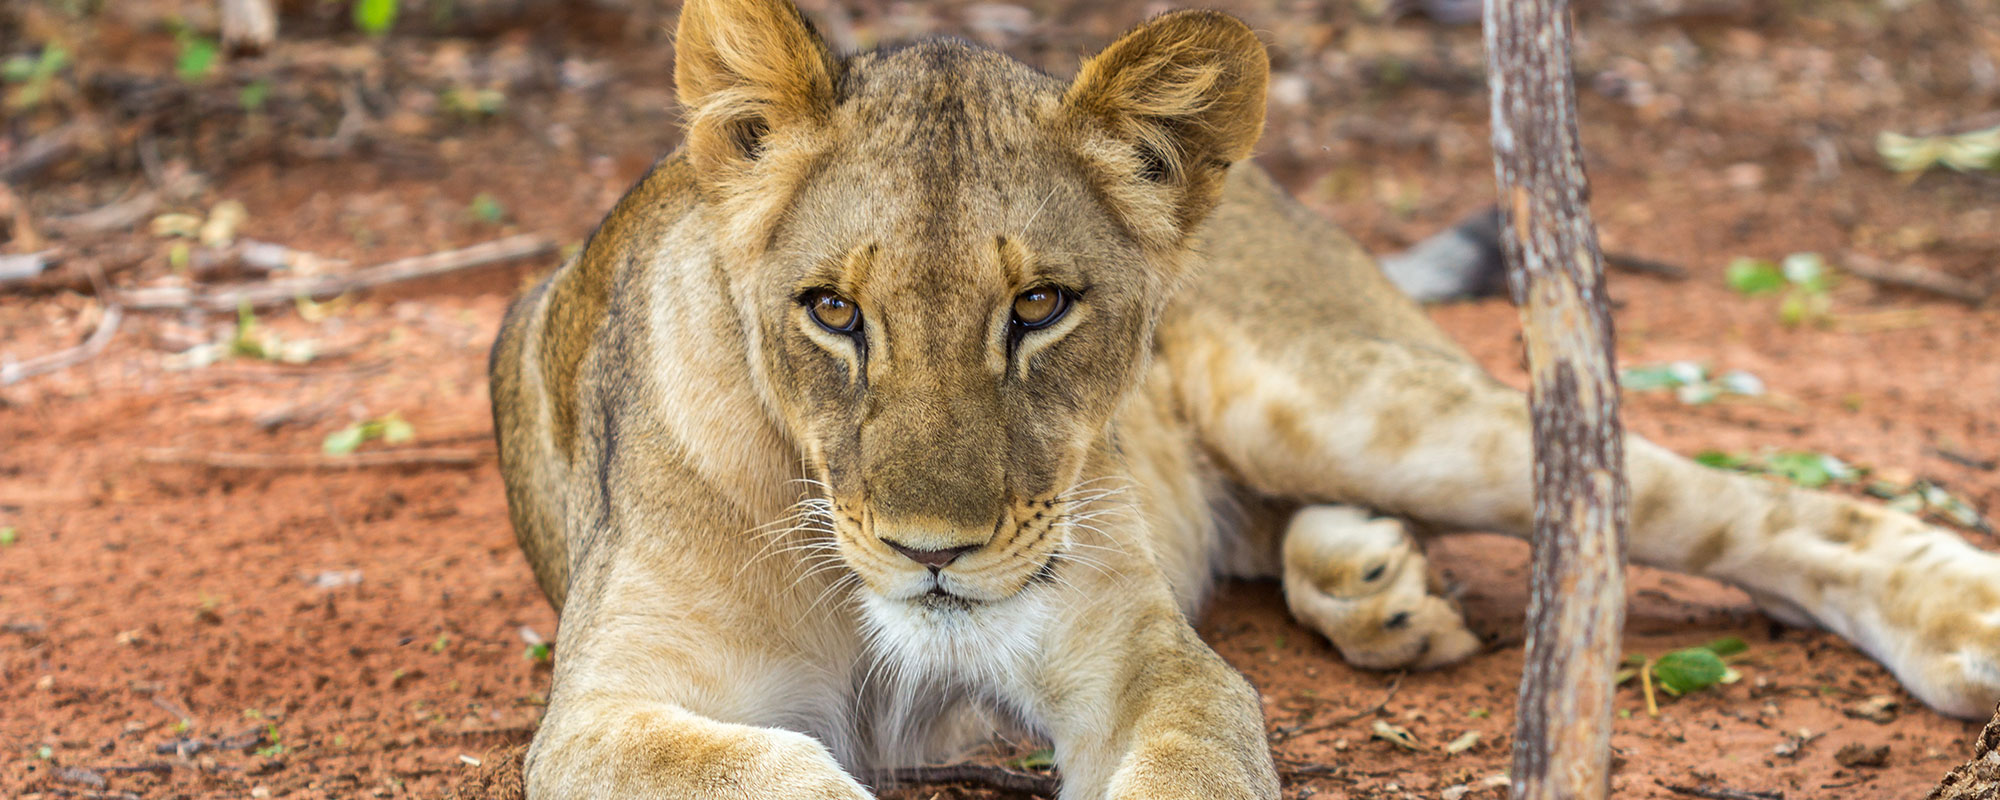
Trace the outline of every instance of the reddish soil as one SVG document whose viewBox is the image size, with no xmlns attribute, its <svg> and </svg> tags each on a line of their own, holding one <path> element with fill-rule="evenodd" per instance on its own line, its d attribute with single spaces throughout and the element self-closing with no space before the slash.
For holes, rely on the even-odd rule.
<svg viewBox="0 0 2000 800">
<path fill-rule="evenodd" d="M 81 366 L 0 389 L 0 527 L 15 531 L 0 564 L 0 795 L 28 797 L 440 797 L 469 778 L 488 779 L 537 724 L 550 671 L 527 654 L 523 628 L 555 641 L 555 622 L 513 546 L 494 463 L 333 471 L 245 470 L 153 463 L 148 448 L 306 455 L 349 422 L 400 411 L 422 445 L 491 450 L 483 356 L 508 298 L 547 263 L 408 284 L 355 297 L 316 322 L 282 309 L 261 318 L 283 338 L 316 340 L 321 357 L 297 367 L 239 358 L 197 370 L 169 370 L 168 354 L 228 332 L 230 319 L 134 313 L 106 352 Z M 1743 298 L 1722 285 L 1730 257 L 1859 251 L 1990 284 L 2000 249 L 2000 179 L 1942 172 L 1907 181 L 1883 170 L 1871 147 L 1878 130 L 1935 131 L 1999 107 L 2000 8 L 1989 2 L 1906 6 L 1831 2 L 1813 13 L 1724 11 L 1630 19 L 1586 7 L 1578 56 L 1595 210 L 1608 249 L 1685 266 L 1691 280 L 1613 276 L 1623 364 L 1690 359 L 1757 374 L 1771 396 L 1689 408 L 1662 394 L 1628 393 L 1628 425 L 1681 451 L 1807 449 L 1941 483 L 1982 509 L 1999 509 L 2000 313 L 1845 278 L 1825 326 L 1781 326 L 1775 298 Z M 337 159 L 303 158 L 240 143 L 278 135 L 226 115 L 153 129 L 155 182 L 200 173 L 206 184 L 172 194 L 159 211 L 203 211 L 228 198 L 251 209 L 242 235 L 365 264 L 530 230 L 576 242 L 655 155 L 672 147 L 668 47 L 656 31 L 517 25 L 471 38 L 407 34 L 374 49 L 312 35 L 284 42 L 266 59 L 289 64 L 332 52 L 402 84 L 375 113 L 384 132 Z M 1734 634 L 1750 643 L 1741 682 L 1645 708 L 1636 688 L 1619 694 L 1617 797 L 1675 797 L 1670 785 L 1779 793 L 1788 798 L 1917 797 L 1961 758 L 1978 726 L 1923 710 L 1884 670 L 1832 636 L 1774 625 L 1737 591 L 1701 580 L 1635 569 L 1626 651 L 1653 654 Z M 1525 600 L 1526 546 L 1492 536 L 1437 541 L 1434 552 L 1492 647 L 1459 667 L 1398 677 L 1348 668 L 1325 642 L 1290 621 L 1272 584 L 1228 585 L 1201 631 L 1261 689 L 1290 798 L 1501 797 L 1482 781 L 1506 770 Z M 1217 2 L 1242 13 L 1272 42 L 1279 72 L 1263 159 L 1316 207 L 1381 249 L 1412 241 L 1491 199 L 1478 31 L 1363 21 L 1347 4 Z M 1134 1 L 1013 11 L 996 5 L 809 4 L 850 10 L 851 42 L 967 30 L 1058 72 L 1152 7 Z M 88 109 L 112 132 L 68 163 L 14 187 L 33 216 L 73 215 L 143 185 L 112 98 L 79 89 L 42 114 L 17 114 L 0 131 L 10 147 Z M 102 316 L 91 296 L 49 292 L 0 295 L 0 359 L 22 359 L 80 342 Z M 124 63 L 174 51 L 159 18 L 128 9 L 78 21 L 33 7 L 0 28 L 0 56 L 34 49 L 44 35 L 119 42 Z M 1516 313 L 1503 299 L 1437 308 L 1434 316 L 1503 379 L 1522 385 Z M 166 242 L 140 224 L 60 242 L 86 254 L 122 246 L 143 256 L 118 283 L 174 284 Z M 425 101 L 456 80 L 503 87 L 507 110 L 483 123 L 447 117 Z M 309 135 L 329 135 L 340 93 L 307 91 L 295 114 L 334 109 Z M 1881 766 L 1841 766 L 1834 754 L 1850 744 L 1890 748 Z M 1901 704 L 1884 722 L 1845 713 L 1881 694 Z M 1377 720 L 1409 729 L 1420 750 L 1369 738 Z M 905 798 L 995 796 L 962 786 L 894 792 Z M 495 222 L 467 210 L 482 192 L 505 210 Z M 518 61 L 537 79 L 492 77 Z M 1478 742 L 1454 755 L 1443 746 L 1471 731 Z"/>
</svg>

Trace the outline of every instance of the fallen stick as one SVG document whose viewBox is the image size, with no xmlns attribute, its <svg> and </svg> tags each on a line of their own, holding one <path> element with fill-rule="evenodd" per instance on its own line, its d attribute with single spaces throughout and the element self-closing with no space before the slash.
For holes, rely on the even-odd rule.
<svg viewBox="0 0 2000 800">
<path fill-rule="evenodd" d="M 131 197 L 73 215 L 44 218 L 43 227 L 54 233 L 66 236 L 80 236 L 134 228 L 159 206 L 159 193 L 146 189 Z"/>
<path fill-rule="evenodd" d="M 901 768 L 879 771 L 873 774 L 870 782 L 878 785 L 886 783 L 899 785 L 965 783 L 1012 793 L 1055 797 L 1059 783 L 1055 776 L 1016 771 L 1002 767 L 976 764 L 953 764 Z"/>
<path fill-rule="evenodd" d="M 354 453 L 336 456 L 330 455 L 281 453 L 277 454 L 195 450 L 179 448 L 154 448 L 141 453 L 142 460 L 150 463 L 191 465 L 222 469 L 287 470 L 326 470 L 402 466 L 464 467 L 477 465 L 489 454 L 485 451 L 469 449 L 425 448 Z"/>
<path fill-rule="evenodd" d="M 72 122 L 40 135 L 24 144 L 6 161 L 0 164 L 0 182 L 14 183 L 29 178 L 69 153 L 81 131 L 82 123 Z"/>
<path fill-rule="evenodd" d="M 116 333 L 122 321 L 123 311 L 117 304 L 104 305 L 103 317 L 98 326 L 82 344 L 62 351 L 16 363 L 0 365 L 0 386 L 12 385 L 28 378 L 61 370 L 81 363 L 94 357 L 104 350 Z"/>
<path fill-rule="evenodd" d="M 1382 699 L 1374 705 L 1327 722 L 1297 729 L 1278 736 L 1276 740 L 1281 742 L 1291 738 L 1343 726 L 1377 714 L 1389 704 L 1399 691 L 1407 672 L 1399 672 L 1396 676 Z"/>
<path fill-rule="evenodd" d="M 0 254 L 0 285 L 30 281 L 38 277 L 51 267 L 60 263 L 62 256 L 61 251 L 52 249 L 35 252 L 15 254 Z"/>
<path fill-rule="evenodd" d="M 1748 791 L 1707 787 L 1694 787 L 1671 784 L 1655 779 L 1656 784 L 1672 793 L 1715 800 L 1784 800 L 1785 796 L 1782 792 L 1768 791 Z"/>
<path fill-rule="evenodd" d="M 1673 281 L 1684 281 L 1690 276 L 1684 267 L 1669 263 L 1626 254 L 1607 252 L 1603 257 L 1607 266 L 1628 272 L 1650 275 Z"/>
<path fill-rule="evenodd" d="M 1983 304 L 1992 293 L 1958 277 L 1914 264 L 1888 262 L 1862 253 L 1850 251 L 1844 254 L 1842 265 L 1847 272 L 1880 284 L 1923 291 L 1947 297 L 1975 306 Z"/>
<path fill-rule="evenodd" d="M 139 310 L 175 310 L 192 308 L 227 313 L 246 303 L 257 308 L 291 303 L 297 298 L 322 298 L 387 284 L 425 278 L 542 255 L 555 249 L 553 241 L 536 234 L 523 234 L 478 245 L 393 261 L 347 274 L 245 283 L 201 289 L 170 287 L 124 290 L 114 293 L 120 305 Z"/>
</svg>

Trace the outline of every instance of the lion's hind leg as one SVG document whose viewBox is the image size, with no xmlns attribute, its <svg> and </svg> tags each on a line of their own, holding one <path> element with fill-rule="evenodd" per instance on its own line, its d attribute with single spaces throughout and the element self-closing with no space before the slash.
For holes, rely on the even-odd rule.
<svg viewBox="0 0 2000 800">
<path fill-rule="evenodd" d="M 1478 651 L 1481 642 L 1468 630 L 1456 605 L 1440 595 L 1426 559 L 1402 520 L 1374 516 L 1351 506 L 1314 505 L 1302 508 L 1291 519 L 1284 534 L 1282 584 L 1287 603 L 1296 619 L 1326 635 L 1351 665 L 1378 669 L 1438 667 L 1459 661 Z"/>
</svg>

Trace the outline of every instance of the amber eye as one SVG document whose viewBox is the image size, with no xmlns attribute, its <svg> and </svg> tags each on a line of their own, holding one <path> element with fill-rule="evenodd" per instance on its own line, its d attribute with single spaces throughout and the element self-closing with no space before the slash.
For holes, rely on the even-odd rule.
<svg viewBox="0 0 2000 800">
<path fill-rule="evenodd" d="M 845 334 L 853 334 L 860 327 L 861 315 L 854 303 L 838 294 L 827 290 L 819 290 L 809 294 L 803 300 L 809 314 L 815 322 L 830 332 Z"/>
<path fill-rule="evenodd" d="M 1013 303 L 1013 322 L 1029 330 L 1046 327 L 1061 319 L 1069 308 L 1069 298 L 1062 290 L 1051 286 L 1042 286 L 1029 289 L 1016 296 Z"/>
</svg>

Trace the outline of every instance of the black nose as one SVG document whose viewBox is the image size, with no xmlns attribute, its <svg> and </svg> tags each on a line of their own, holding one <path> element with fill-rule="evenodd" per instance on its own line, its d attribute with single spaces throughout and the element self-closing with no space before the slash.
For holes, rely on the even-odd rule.
<svg viewBox="0 0 2000 800">
<path fill-rule="evenodd" d="M 887 539 L 881 539 L 885 544 L 904 556 L 928 567 L 933 571 L 938 571 L 966 553 L 978 549 L 977 545 L 966 546 L 934 550 L 925 550 L 908 547 Z"/>
</svg>

